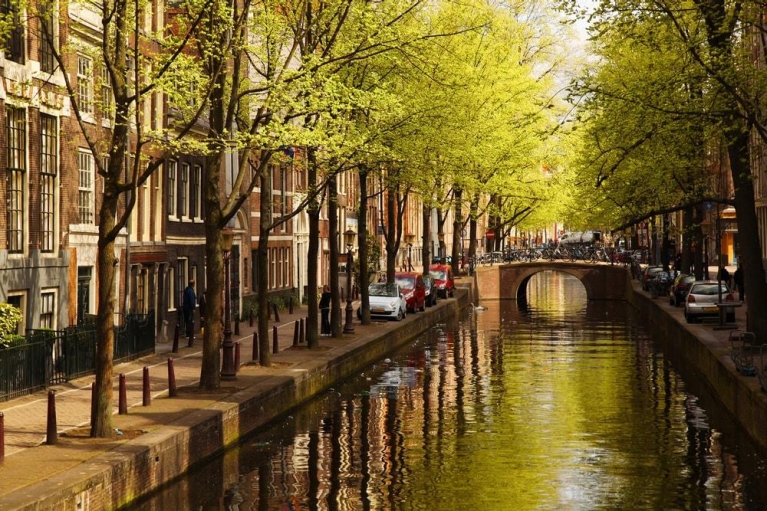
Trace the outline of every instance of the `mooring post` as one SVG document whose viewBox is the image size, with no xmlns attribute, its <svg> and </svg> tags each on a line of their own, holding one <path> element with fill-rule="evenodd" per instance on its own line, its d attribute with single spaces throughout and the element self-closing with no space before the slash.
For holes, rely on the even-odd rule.
<svg viewBox="0 0 767 511">
<path fill-rule="evenodd" d="M 55 391 L 51 390 L 48 393 L 48 408 L 47 427 L 46 442 L 48 445 L 52 445 L 56 444 L 58 439 L 57 432 L 56 406 L 55 403 Z"/>
<path fill-rule="evenodd" d="M 273 326 L 273 353 L 278 353 L 279 351 L 278 332 L 277 325 Z"/>
<path fill-rule="evenodd" d="M 180 329 L 178 323 L 175 326 L 173 341 L 172 350 L 173 353 L 178 353 L 179 345 L 179 341 Z"/>
<path fill-rule="evenodd" d="M 177 392 L 175 375 L 174 362 L 173 358 L 169 357 L 167 360 L 168 375 L 169 397 L 177 397 Z"/>
<path fill-rule="evenodd" d="M 149 373 L 149 367 L 144 366 L 143 371 L 143 380 L 142 384 L 143 392 L 143 406 L 150 406 L 151 402 L 150 388 Z"/>
<path fill-rule="evenodd" d="M 127 393 L 126 378 L 125 374 L 119 374 L 119 399 L 118 414 L 123 415 L 128 413 L 127 400 Z"/>
<path fill-rule="evenodd" d="M 294 325 L 294 326 L 293 346 L 298 346 L 299 340 L 299 322 L 295 320 Z"/>
</svg>

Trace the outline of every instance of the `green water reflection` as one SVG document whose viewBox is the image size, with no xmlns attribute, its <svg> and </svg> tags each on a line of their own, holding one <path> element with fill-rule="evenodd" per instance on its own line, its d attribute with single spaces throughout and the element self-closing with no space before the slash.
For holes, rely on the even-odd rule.
<svg viewBox="0 0 767 511">
<path fill-rule="evenodd" d="M 443 325 L 415 346 L 368 370 L 210 464 L 142 506 L 142 510 L 175 507 L 226 509 L 578 510 L 765 509 L 765 458 L 717 429 L 715 421 L 728 422 L 705 411 L 682 378 L 661 354 L 624 304 L 587 303 L 584 287 L 575 279 L 560 273 L 543 273 L 530 280 L 527 306 L 521 310 L 510 303 L 488 303 L 486 312 L 469 312 L 455 324 Z"/>
</svg>

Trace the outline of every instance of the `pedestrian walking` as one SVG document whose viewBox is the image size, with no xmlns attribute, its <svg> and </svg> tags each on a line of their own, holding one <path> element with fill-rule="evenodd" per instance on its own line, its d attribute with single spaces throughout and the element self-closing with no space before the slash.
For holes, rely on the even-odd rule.
<svg viewBox="0 0 767 511">
<path fill-rule="evenodd" d="M 324 285 L 319 304 L 319 306 L 321 313 L 321 336 L 327 336 L 331 335 L 330 314 L 331 299 L 332 297 L 330 289 L 328 285 Z"/>
<path fill-rule="evenodd" d="M 194 287 L 195 283 L 193 279 L 190 279 L 188 285 L 184 290 L 182 308 L 186 329 L 187 337 L 191 337 L 193 333 L 194 319 L 194 311 L 197 301 Z"/>
<path fill-rule="evenodd" d="M 727 267 L 722 266 L 719 271 L 717 277 L 718 280 L 723 282 L 730 286 L 730 279 L 731 277 L 729 271 L 725 268 Z"/>
<path fill-rule="evenodd" d="M 742 268 L 739 262 L 736 270 L 733 275 L 734 285 L 739 294 L 739 301 L 743 301 L 745 298 L 745 292 L 743 274 Z"/>
</svg>

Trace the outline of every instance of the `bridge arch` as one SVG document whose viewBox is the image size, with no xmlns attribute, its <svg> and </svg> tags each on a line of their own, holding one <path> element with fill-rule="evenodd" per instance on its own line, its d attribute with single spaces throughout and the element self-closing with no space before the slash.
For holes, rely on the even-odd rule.
<svg viewBox="0 0 767 511">
<path fill-rule="evenodd" d="M 479 299 L 498 299 L 521 300 L 526 298 L 527 284 L 532 276 L 543 271 L 559 271 L 573 276 L 579 279 L 583 284 L 589 300 L 626 300 L 631 287 L 629 271 L 623 266 L 619 265 L 556 261 L 542 261 L 525 263 L 513 263 L 488 267 L 479 267 L 475 273 L 476 288 Z"/>
</svg>

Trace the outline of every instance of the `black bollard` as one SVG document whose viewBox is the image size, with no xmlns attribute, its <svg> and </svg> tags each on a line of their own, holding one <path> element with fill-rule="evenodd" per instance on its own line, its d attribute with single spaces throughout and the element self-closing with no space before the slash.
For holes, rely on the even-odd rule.
<svg viewBox="0 0 767 511">
<path fill-rule="evenodd" d="M 52 445 L 56 444 L 58 439 L 57 434 L 57 423 L 56 414 L 55 395 L 55 391 L 50 390 L 48 394 L 48 406 L 47 429 L 46 442 L 48 445 Z"/>
<path fill-rule="evenodd" d="M 279 351 L 278 332 L 277 325 L 273 326 L 273 353 L 278 353 Z"/>
<path fill-rule="evenodd" d="M 254 361 L 258 359 L 258 348 L 259 350 L 258 341 L 258 333 L 254 331 L 253 335 L 252 356 L 252 361 Z"/>
<path fill-rule="evenodd" d="M 91 387 L 91 409 L 90 424 L 91 432 L 93 432 L 95 426 L 97 411 L 97 395 L 95 381 Z"/>
<path fill-rule="evenodd" d="M 289 314 L 293 315 L 293 296 L 292 294 L 289 298 Z"/>
<path fill-rule="evenodd" d="M 175 375 L 174 362 L 173 358 L 169 357 L 167 360 L 168 375 L 169 397 L 177 397 L 177 392 Z"/>
<path fill-rule="evenodd" d="M 127 400 L 127 395 L 126 378 L 125 374 L 119 374 L 119 399 L 118 412 L 121 416 L 128 413 Z"/>
<path fill-rule="evenodd" d="M 299 333 L 299 343 L 303 344 L 305 340 L 305 327 L 304 318 L 300 318 Z"/>
<path fill-rule="evenodd" d="M 251 309 L 249 317 L 249 326 L 252 327 L 253 327 L 254 323 L 254 318 L 255 314 L 253 309 Z"/>
<path fill-rule="evenodd" d="M 294 331 L 293 342 L 293 346 L 297 346 L 299 342 L 299 322 L 297 321 L 295 322 L 294 323 Z"/>
<path fill-rule="evenodd" d="M 235 344 L 234 358 L 235 368 L 235 373 L 239 372 L 241 360 L 241 343 L 238 341 L 236 341 Z"/>
<path fill-rule="evenodd" d="M 192 326 L 188 332 L 188 347 L 193 347 L 194 343 L 194 328 L 192 324 Z"/>
<path fill-rule="evenodd" d="M 143 378 L 142 382 L 143 398 L 143 403 L 142 401 L 143 406 L 150 406 L 151 402 L 150 388 L 149 373 L 149 368 L 144 366 L 143 371 Z"/>
<path fill-rule="evenodd" d="M 179 337 L 180 333 L 179 330 L 179 326 L 180 325 L 176 324 L 174 334 L 172 350 L 173 353 L 178 353 L 179 345 Z"/>
<path fill-rule="evenodd" d="M 278 308 L 277 304 L 273 304 L 274 318 L 275 322 L 280 322 L 279 311 L 278 313 Z"/>
<path fill-rule="evenodd" d="M 240 334 L 240 324 L 239 313 L 235 315 L 234 324 L 234 335 L 239 336 Z"/>
<path fill-rule="evenodd" d="M 5 453 L 4 430 L 4 416 L 3 412 L 0 412 L 0 463 L 4 462 Z"/>
</svg>

